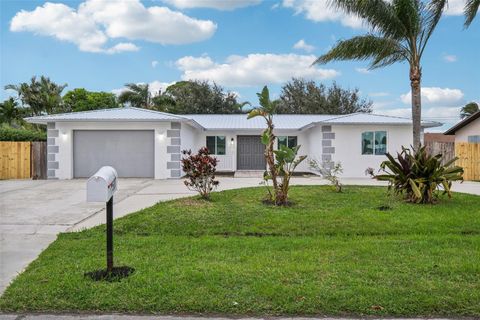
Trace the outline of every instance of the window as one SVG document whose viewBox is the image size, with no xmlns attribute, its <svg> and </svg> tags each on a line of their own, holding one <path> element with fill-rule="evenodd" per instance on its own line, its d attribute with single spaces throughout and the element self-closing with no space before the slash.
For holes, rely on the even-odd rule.
<svg viewBox="0 0 480 320">
<path fill-rule="evenodd" d="M 286 146 L 290 148 L 296 147 L 297 145 L 297 136 L 280 136 L 277 138 L 278 142 L 277 149 L 280 149 L 281 146 Z"/>
<path fill-rule="evenodd" d="M 373 131 L 369 132 L 362 132 L 362 155 L 382 155 L 386 154 L 387 150 L 387 135 L 386 131 Z"/>
<path fill-rule="evenodd" d="M 207 136 L 206 139 L 206 145 L 210 153 L 216 155 L 225 155 L 226 153 L 226 137 L 224 136 Z"/>
<path fill-rule="evenodd" d="M 472 136 L 468 136 L 468 142 L 471 143 L 480 143 L 480 135 L 474 135 Z"/>
</svg>

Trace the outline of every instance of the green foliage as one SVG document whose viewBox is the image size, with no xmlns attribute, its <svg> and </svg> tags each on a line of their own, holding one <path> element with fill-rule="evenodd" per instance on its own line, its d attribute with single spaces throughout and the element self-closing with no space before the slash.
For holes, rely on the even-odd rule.
<svg viewBox="0 0 480 320">
<path fill-rule="evenodd" d="M 181 81 L 169 86 L 165 91 L 154 98 L 156 108 L 160 110 L 178 114 L 228 114 L 243 113 L 242 108 L 249 102 L 239 103 L 236 93 L 230 92 L 225 92 L 223 88 L 215 83 L 211 84 L 207 81 Z"/>
<path fill-rule="evenodd" d="M 461 116 L 462 120 L 464 118 L 466 118 L 474 114 L 475 113 L 480 111 L 479 105 L 475 102 L 471 102 L 462 107 L 460 116 Z"/>
<path fill-rule="evenodd" d="M 198 192 L 202 198 L 207 200 L 210 199 L 210 193 L 219 186 L 219 181 L 215 179 L 216 167 L 218 160 L 209 154 L 209 151 L 205 146 L 199 150 L 197 154 L 193 154 L 191 150 L 183 150 L 182 153 L 184 156 L 181 161 L 182 165 L 182 169 L 185 173 L 185 177 L 184 184 L 191 190 Z"/>
<path fill-rule="evenodd" d="M 268 200 L 276 205 L 288 205 L 288 195 L 290 184 L 290 179 L 296 168 L 307 156 L 301 156 L 297 158 L 297 154 L 300 146 L 290 148 L 283 146 L 278 150 L 274 150 L 274 145 L 276 138 L 273 132 L 274 129 L 273 116 L 278 105 L 270 100 L 268 87 L 265 85 L 261 92 L 256 94 L 258 95 L 260 107 L 250 111 L 247 117 L 249 119 L 260 116 L 264 118 L 266 122 L 267 128 L 262 132 L 261 137 L 262 144 L 266 145 L 265 152 L 265 157 L 268 167 L 263 176 L 263 184 L 267 187 L 268 193 Z M 270 190 L 269 181 L 272 181 L 273 192 Z M 281 181 L 276 180 L 281 176 Z"/>
<path fill-rule="evenodd" d="M 436 202 L 438 197 L 438 191 L 443 190 L 443 194 L 447 194 L 450 199 L 451 195 L 451 189 L 452 181 L 463 180 L 463 168 L 453 165 L 458 158 L 454 159 L 442 166 L 442 154 L 430 155 L 424 146 L 417 150 L 413 149 L 402 148 L 402 152 L 397 154 L 397 159 L 387 152 L 386 156 L 389 159 L 381 163 L 381 169 L 386 173 L 372 176 L 378 181 L 389 181 L 389 190 L 393 189 L 394 193 L 403 195 L 407 201 L 415 203 L 431 204 Z"/>
<path fill-rule="evenodd" d="M 128 104 L 133 107 L 151 109 L 154 107 L 152 99 L 152 95 L 149 90 L 149 84 L 142 84 L 128 83 L 125 84 L 126 90 L 121 92 L 118 98 L 118 102 L 122 104 Z"/>
<path fill-rule="evenodd" d="M 284 114 L 346 114 L 358 112 L 366 112 L 368 113 L 372 111 L 372 101 L 361 99 L 358 89 L 351 90 L 343 89 L 335 82 L 329 87 L 322 84 L 317 85 L 314 81 L 309 81 L 297 78 L 294 78 L 282 87 L 279 100 L 277 100 L 277 113 Z"/>
<path fill-rule="evenodd" d="M 77 88 L 67 92 L 63 97 L 64 107 L 65 112 L 73 112 L 93 110 L 102 109 L 114 108 L 119 106 L 116 100 L 115 94 L 106 92 L 94 92 L 88 91 L 83 88 Z"/>
<path fill-rule="evenodd" d="M 333 187 L 335 188 L 336 192 L 343 192 L 343 184 L 340 182 L 339 175 L 343 173 L 343 169 L 340 162 L 336 163 L 332 162 L 324 162 L 320 163 L 313 159 L 309 161 L 310 169 L 311 167 L 315 171 L 323 178 L 330 182 Z"/>
<path fill-rule="evenodd" d="M 24 107 L 28 107 L 30 114 L 28 115 L 36 115 L 57 113 L 63 111 L 62 98 L 61 94 L 67 85 L 68 84 L 59 85 L 53 82 L 47 77 L 41 76 L 38 81 L 35 76 L 31 78 L 30 83 L 21 83 L 17 85 L 10 84 L 4 88 L 16 91 Z"/>
<path fill-rule="evenodd" d="M 47 137 L 45 132 L 35 130 L 31 129 L 17 128 L 13 128 L 6 126 L 0 126 L 0 141 L 46 141 Z"/>
<path fill-rule="evenodd" d="M 22 114 L 22 110 L 20 110 L 17 102 L 14 98 L 10 97 L 10 98 L 0 103 L 0 124 L 6 124 L 10 125 L 19 124 L 23 123 Z"/>
</svg>

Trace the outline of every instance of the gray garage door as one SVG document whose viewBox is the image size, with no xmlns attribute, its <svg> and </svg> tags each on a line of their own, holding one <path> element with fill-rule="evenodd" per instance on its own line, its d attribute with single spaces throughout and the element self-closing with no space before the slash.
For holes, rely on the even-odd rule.
<svg viewBox="0 0 480 320">
<path fill-rule="evenodd" d="M 139 131 L 133 130 L 75 130 L 73 137 L 74 178 L 88 177 L 95 173 L 101 167 L 107 165 L 114 167 L 117 170 L 119 177 L 154 178 L 154 130 Z"/>
<path fill-rule="evenodd" d="M 261 142 L 260 136 L 237 136 L 237 170 L 266 170 L 266 164 L 264 155 L 265 147 Z"/>
</svg>

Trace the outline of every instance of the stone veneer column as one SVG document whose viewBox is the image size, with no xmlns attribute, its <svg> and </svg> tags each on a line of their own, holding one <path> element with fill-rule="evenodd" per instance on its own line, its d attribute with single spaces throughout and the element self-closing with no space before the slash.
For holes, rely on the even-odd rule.
<svg viewBox="0 0 480 320">
<path fill-rule="evenodd" d="M 57 139 L 59 138 L 59 131 L 56 127 L 55 122 L 50 122 L 52 123 L 47 123 L 47 179 L 58 179 L 56 172 L 59 167 L 58 156 L 59 151 L 59 147 L 57 143 Z"/>
<path fill-rule="evenodd" d="M 332 128 L 330 125 L 326 125 L 321 127 L 322 135 L 322 162 L 325 163 L 325 167 L 329 169 L 332 169 L 334 165 L 333 156 L 335 153 L 335 147 L 331 146 L 333 145 L 333 141 L 335 138 L 335 134 L 336 133 L 332 132 Z"/>
<path fill-rule="evenodd" d="M 167 139 L 169 139 L 169 142 L 167 146 L 167 152 L 170 156 L 170 158 L 166 165 L 168 170 L 170 170 L 170 178 L 181 178 L 181 168 L 180 164 L 181 156 L 181 134 L 180 136 L 181 128 L 181 123 L 177 122 L 171 122 L 171 128 L 167 132 Z"/>
</svg>

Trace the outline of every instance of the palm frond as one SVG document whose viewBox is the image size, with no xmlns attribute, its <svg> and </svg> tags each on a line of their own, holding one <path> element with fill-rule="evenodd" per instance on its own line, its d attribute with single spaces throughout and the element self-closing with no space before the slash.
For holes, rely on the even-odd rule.
<svg viewBox="0 0 480 320">
<path fill-rule="evenodd" d="M 467 0 L 465 7 L 464 14 L 465 12 L 465 24 L 464 22 L 465 27 L 469 27 L 472 22 L 476 16 L 480 6 L 480 0 Z"/>
</svg>

